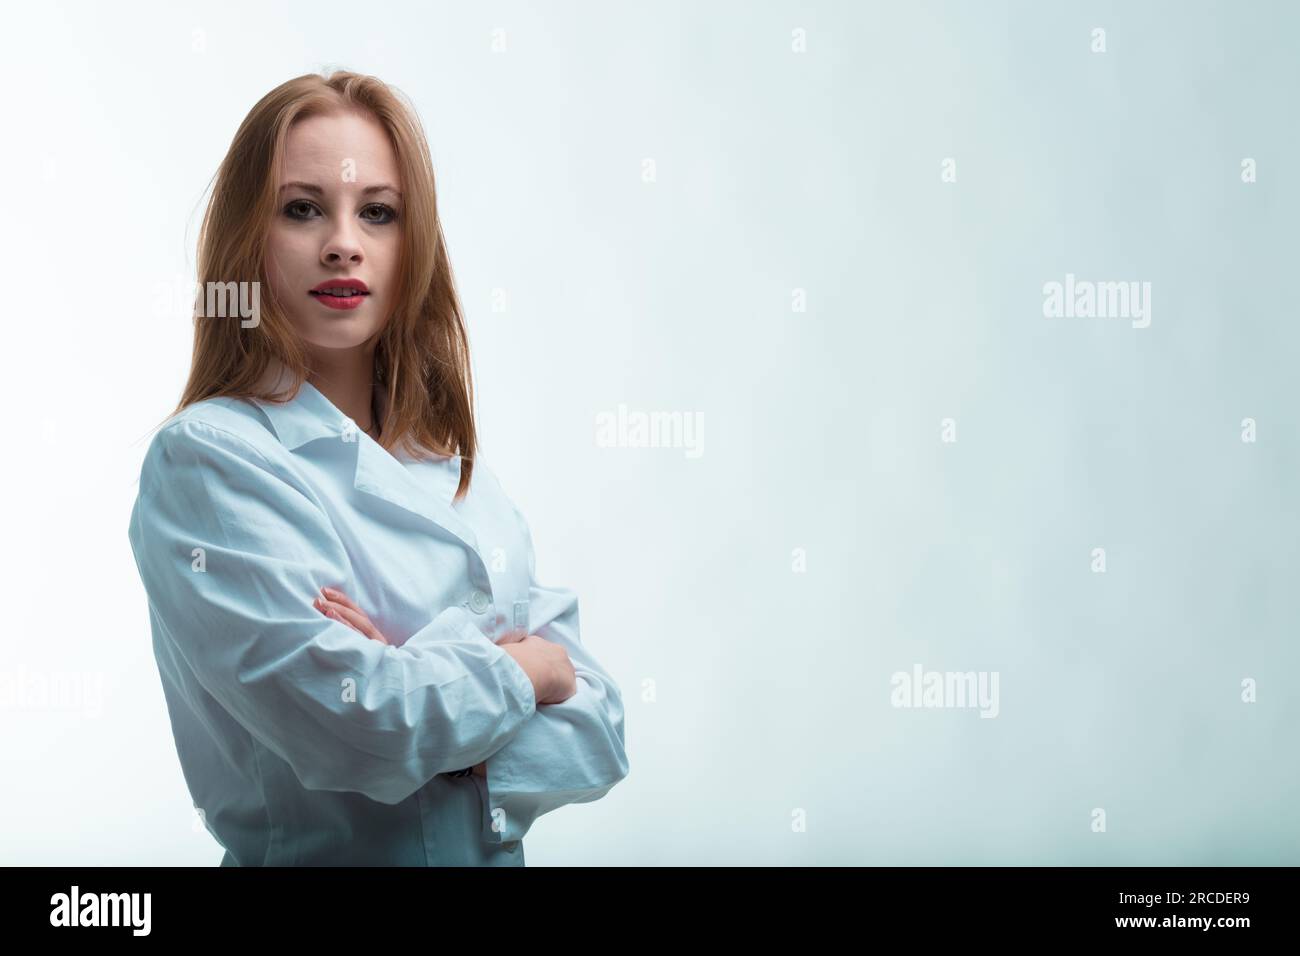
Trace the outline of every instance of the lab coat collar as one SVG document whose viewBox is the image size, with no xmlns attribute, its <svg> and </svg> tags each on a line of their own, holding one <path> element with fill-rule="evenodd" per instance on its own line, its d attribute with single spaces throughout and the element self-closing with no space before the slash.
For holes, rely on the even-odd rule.
<svg viewBox="0 0 1300 956">
<path fill-rule="evenodd" d="M 283 403 L 253 399 L 271 421 L 277 437 L 286 448 L 296 453 L 310 442 L 327 437 L 350 444 L 357 449 L 353 485 L 356 490 L 382 499 L 429 521 L 458 538 L 477 554 L 477 540 L 472 530 L 453 508 L 453 499 L 459 483 L 460 456 L 421 461 L 403 453 L 391 453 L 380 445 L 339 409 L 310 382 L 304 380 L 293 398 Z M 293 376 L 281 362 L 267 371 L 261 384 L 271 384 L 274 394 L 280 394 L 293 386 Z M 386 396 L 380 395 L 381 409 L 386 403 Z"/>
<path fill-rule="evenodd" d="M 352 432 L 361 432 L 359 428 L 317 389 L 308 382 L 303 380 L 302 386 L 290 401 L 282 403 L 254 400 L 269 417 L 278 438 L 285 447 L 293 451 L 316 439 L 326 437 L 342 438 Z M 292 387 L 294 377 L 282 363 L 275 363 L 265 374 L 259 384 L 264 388 L 269 387 L 274 394 L 280 394 Z"/>
</svg>

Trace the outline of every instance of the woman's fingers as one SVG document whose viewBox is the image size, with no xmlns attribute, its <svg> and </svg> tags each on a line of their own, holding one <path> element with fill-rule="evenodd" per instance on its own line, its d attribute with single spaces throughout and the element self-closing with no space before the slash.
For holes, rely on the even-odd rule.
<svg viewBox="0 0 1300 956">
<path fill-rule="evenodd" d="M 346 610 L 350 615 L 355 613 L 342 605 L 319 596 L 313 601 L 313 606 L 327 616 L 339 620 L 360 631 L 357 621 L 353 618 L 344 616 Z"/>
<path fill-rule="evenodd" d="M 322 587 L 321 590 L 326 598 L 343 605 L 358 613 L 364 614 L 361 608 L 356 605 L 347 595 L 336 589 L 328 587 Z"/>
<path fill-rule="evenodd" d="M 319 605 L 327 615 L 338 618 L 364 634 L 363 616 L 352 610 L 336 602 L 319 599 Z"/>
<path fill-rule="evenodd" d="M 334 604 L 347 621 L 355 626 L 367 636 L 388 643 L 373 625 L 364 611 L 344 593 L 336 589 L 328 587 L 322 587 L 322 592 L 326 600 Z"/>
<path fill-rule="evenodd" d="M 384 644 L 390 643 L 378 630 L 364 613 L 355 609 L 355 605 L 349 606 L 319 596 L 314 602 L 314 606 L 323 613 L 349 625 L 368 638 Z"/>
</svg>

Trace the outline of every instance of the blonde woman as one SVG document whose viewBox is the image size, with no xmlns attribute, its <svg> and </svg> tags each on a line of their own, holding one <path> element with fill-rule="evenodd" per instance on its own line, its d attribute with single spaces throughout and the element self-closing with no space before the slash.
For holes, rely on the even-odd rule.
<svg viewBox="0 0 1300 956">
<path fill-rule="evenodd" d="M 297 77 L 267 94 L 244 120 L 217 175 L 199 239 L 199 296 L 191 371 L 180 402 L 146 450 L 129 535 L 149 604 L 153 643 L 180 760 L 195 806 L 225 852 L 221 865 L 524 865 L 522 838 L 537 817 L 564 804 L 596 801 L 628 774 L 620 690 L 580 641 L 577 598 L 571 591 L 538 584 L 528 525 L 477 452 L 467 337 L 438 215 L 429 150 L 415 112 L 395 91 L 373 77 L 343 72 Z M 212 308 L 213 294 L 227 292 L 251 309 Z"/>
</svg>

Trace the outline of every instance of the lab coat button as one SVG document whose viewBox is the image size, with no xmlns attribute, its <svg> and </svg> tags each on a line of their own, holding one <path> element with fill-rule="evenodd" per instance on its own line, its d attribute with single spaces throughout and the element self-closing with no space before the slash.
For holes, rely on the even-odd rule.
<svg viewBox="0 0 1300 956">
<path fill-rule="evenodd" d="M 477 614 L 481 614 L 488 610 L 491 605 L 490 597 L 481 590 L 474 590 L 471 595 L 469 601 L 471 610 Z"/>
</svg>

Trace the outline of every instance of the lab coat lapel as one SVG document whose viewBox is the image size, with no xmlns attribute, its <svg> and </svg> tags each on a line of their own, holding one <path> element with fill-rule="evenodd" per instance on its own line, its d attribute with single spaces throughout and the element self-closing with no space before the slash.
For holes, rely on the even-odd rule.
<svg viewBox="0 0 1300 956">
<path fill-rule="evenodd" d="M 401 462 L 364 432 L 356 432 L 357 454 L 353 485 L 357 491 L 379 498 L 429 521 L 455 536 L 478 555 L 477 537 L 468 524 L 454 511 L 451 502 L 456 486 L 431 463 L 417 461 Z"/>
<path fill-rule="evenodd" d="M 353 487 L 359 492 L 382 499 L 441 528 L 463 542 L 474 554 L 479 555 L 476 537 L 469 525 L 453 508 L 452 502 L 459 476 L 452 477 L 453 470 L 437 463 L 406 458 L 400 461 L 352 422 L 309 382 L 304 381 L 292 399 L 283 403 L 256 401 L 268 416 L 281 442 L 296 455 L 311 442 L 323 438 L 343 441 L 356 447 Z M 279 393 L 293 383 L 293 378 L 283 363 L 275 362 L 270 366 L 262 384 Z M 379 397 L 381 409 L 387 404 L 381 392 Z"/>
</svg>

